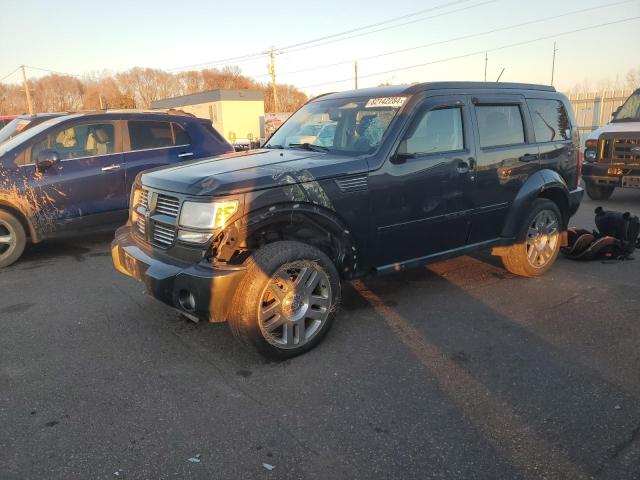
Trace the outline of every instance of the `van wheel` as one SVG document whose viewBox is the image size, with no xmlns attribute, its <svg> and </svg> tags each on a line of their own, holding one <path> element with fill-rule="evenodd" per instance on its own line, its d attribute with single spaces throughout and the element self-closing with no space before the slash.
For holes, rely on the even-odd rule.
<svg viewBox="0 0 640 480">
<path fill-rule="evenodd" d="M 12 215 L 7 212 L 0 210 L 0 268 L 6 267 L 17 261 L 23 253 L 26 243 L 26 233 L 20 221 Z"/>
<path fill-rule="evenodd" d="M 599 201 L 600 200 L 608 200 L 612 195 L 614 191 L 615 187 L 611 186 L 600 186 L 585 182 L 585 187 L 587 195 L 593 200 Z"/>
<path fill-rule="evenodd" d="M 234 335 L 246 343 L 253 345 L 265 356 L 277 359 L 289 358 L 308 351 L 320 342 L 332 325 L 340 298 L 340 280 L 335 266 L 324 253 L 309 245 L 293 241 L 282 241 L 266 245 L 254 253 L 246 262 L 247 271 L 234 296 L 228 317 L 230 327 Z"/>
<path fill-rule="evenodd" d="M 542 275 L 555 263 L 560 247 L 560 227 L 562 223 L 562 216 L 556 204 L 548 199 L 536 199 L 524 225 L 524 242 L 518 243 L 507 248 L 502 260 L 504 267 L 510 272 L 517 275 L 527 277 L 534 277 Z"/>
</svg>

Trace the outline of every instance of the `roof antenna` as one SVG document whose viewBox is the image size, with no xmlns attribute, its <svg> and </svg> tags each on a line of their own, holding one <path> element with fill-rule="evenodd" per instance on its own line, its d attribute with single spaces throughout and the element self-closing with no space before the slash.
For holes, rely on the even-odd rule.
<svg viewBox="0 0 640 480">
<path fill-rule="evenodd" d="M 499 82 L 501 77 L 504 72 L 506 67 L 503 67 L 503 68 L 498 77 L 496 81 L 497 82 Z"/>
</svg>

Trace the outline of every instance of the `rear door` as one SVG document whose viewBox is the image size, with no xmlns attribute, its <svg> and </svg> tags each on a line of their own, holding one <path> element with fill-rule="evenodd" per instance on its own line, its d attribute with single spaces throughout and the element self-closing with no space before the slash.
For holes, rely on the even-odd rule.
<svg viewBox="0 0 640 480">
<path fill-rule="evenodd" d="M 479 95 L 472 98 L 478 154 L 477 179 L 473 194 L 474 213 L 468 244 L 474 244 L 500 237 L 509 207 L 522 186 L 529 176 L 539 170 L 539 150 L 534 140 L 529 113 L 524 97 L 520 95 Z"/>
<path fill-rule="evenodd" d="M 126 122 L 125 151 L 124 159 L 126 172 L 125 176 L 126 188 L 129 192 L 137 174 L 146 170 L 193 158 L 192 141 L 185 129 L 176 122 L 151 120 L 131 120 Z"/>
<path fill-rule="evenodd" d="M 124 185 L 124 170 L 122 166 L 121 137 L 117 122 L 97 119 L 91 119 L 58 125 L 36 139 L 26 152 L 25 164 L 20 167 L 23 177 L 36 188 L 37 198 L 33 201 L 49 205 L 49 215 L 64 224 L 76 220 L 89 223 L 101 214 L 115 214 L 126 212 L 128 200 Z M 59 154 L 61 161 L 44 171 L 39 171 L 35 165 L 39 151 L 54 150 Z"/>
</svg>

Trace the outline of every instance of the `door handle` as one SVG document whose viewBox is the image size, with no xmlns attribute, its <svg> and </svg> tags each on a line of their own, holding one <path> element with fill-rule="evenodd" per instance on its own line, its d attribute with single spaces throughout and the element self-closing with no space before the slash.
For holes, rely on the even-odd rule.
<svg viewBox="0 0 640 480">
<path fill-rule="evenodd" d="M 122 167 L 121 166 L 120 164 L 113 164 L 101 168 L 102 172 L 109 172 L 113 171 L 118 170 Z"/>
<path fill-rule="evenodd" d="M 193 152 L 184 152 L 186 153 L 182 153 L 178 154 L 178 158 L 183 158 L 190 157 L 194 155 Z"/>
<path fill-rule="evenodd" d="M 528 162 L 539 159 L 537 154 L 524 154 L 523 156 L 519 157 L 519 161 L 524 162 Z"/>
</svg>

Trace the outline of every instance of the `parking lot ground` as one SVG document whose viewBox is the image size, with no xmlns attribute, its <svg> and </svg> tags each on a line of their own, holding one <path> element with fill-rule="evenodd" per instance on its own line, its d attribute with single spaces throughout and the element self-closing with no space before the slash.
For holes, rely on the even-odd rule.
<svg viewBox="0 0 640 480">
<path fill-rule="evenodd" d="M 386 277 L 369 278 L 344 286 L 342 311 L 325 341 L 312 352 L 286 362 L 271 363 L 234 341 L 225 324 L 193 324 L 143 293 L 141 285 L 116 273 L 111 266 L 108 235 L 30 246 L 23 261 L 0 273 L 0 479 L 167 479 L 171 478 L 440 479 L 640 479 L 640 260 L 579 263 L 561 259 L 543 279 L 521 279 L 508 274 L 491 255 L 467 256 Z M 640 191 L 616 192 L 605 207 L 640 213 Z M 595 203 L 586 199 L 571 225 L 592 228 Z"/>
</svg>

